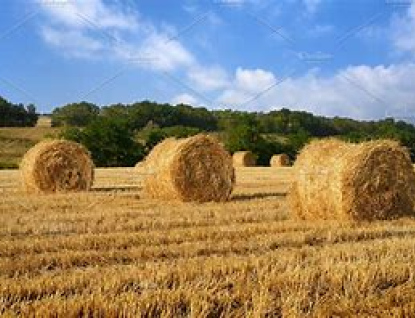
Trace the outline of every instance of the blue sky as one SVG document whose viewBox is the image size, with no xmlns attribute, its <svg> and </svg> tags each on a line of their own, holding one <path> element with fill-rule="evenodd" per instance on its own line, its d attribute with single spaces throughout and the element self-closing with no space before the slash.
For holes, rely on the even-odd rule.
<svg viewBox="0 0 415 318">
<path fill-rule="evenodd" d="M 129 103 L 146 99 L 175 104 L 181 102 L 212 108 L 227 108 L 255 111 L 268 111 L 285 107 L 330 116 L 346 116 L 361 119 L 375 119 L 390 116 L 399 118 L 410 117 L 415 109 L 415 2 L 411 0 L 211 0 L 198 1 L 133 0 L 2 0 L 0 15 L 0 95 L 14 102 L 35 103 L 42 113 L 67 103 L 85 100 L 104 105 L 120 102 Z"/>
</svg>

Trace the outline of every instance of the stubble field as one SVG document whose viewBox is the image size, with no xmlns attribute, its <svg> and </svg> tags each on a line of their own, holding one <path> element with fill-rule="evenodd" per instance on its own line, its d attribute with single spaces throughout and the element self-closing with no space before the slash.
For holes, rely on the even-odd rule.
<svg viewBox="0 0 415 318">
<path fill-rule="evenodd" d="M 19 171 L 0 171 L 0 315 L 7 317 L 21 316 L 38 317 L 238 317 L 415 317 L 415 221 L 411 219 L 369 223 L 309 222 L 292 220 L 285 197 L 293 172 L 291 168 L 239 168 L 237 172 L 237 186 L 230 202 L 201 204 L 166 202 L 142 198 L 141 183 L 146 171 L 130 169 L 98 169 L 94 189 L 88 193 L 45 195 L 29 195 L 19 191 Z"/>
</svg>

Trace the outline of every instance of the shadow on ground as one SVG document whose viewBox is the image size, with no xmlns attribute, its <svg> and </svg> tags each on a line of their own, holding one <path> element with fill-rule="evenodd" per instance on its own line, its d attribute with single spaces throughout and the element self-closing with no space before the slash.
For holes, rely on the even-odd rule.
<svg viewBox="0 0 415 318">
<path fill-rule="evenodd" d="M 137 191 L 142 190 L 142 187 L 140 186 L 104 186 L 100 187 L 94 187 L 90 190 L 93 192 L 105 192 L 120 191 L 124 192 L 129 191 Z"/>
<path fill-rule="evenodd" d="M 246 201 L 258 199 L 275 198 L 282 198 L 286 196 L 286 193 L 284 192 L 275 192 L 271 193 L 263 193 L 245 194 L 241 194 L 233 195 L 231 200 L 234 201 Z"/>
</svg>

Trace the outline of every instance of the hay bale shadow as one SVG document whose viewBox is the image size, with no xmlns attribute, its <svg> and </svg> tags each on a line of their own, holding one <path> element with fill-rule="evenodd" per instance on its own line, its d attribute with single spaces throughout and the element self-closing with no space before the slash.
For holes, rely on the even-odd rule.
<svg viewBox="0 0 415 318">
<path fill-rule="evenodd" d="M 272 193 L 263 193 L 245 194 L 241 194 L 233 195 L 231 199 L 231 201 L 248 201 L 258 199 L 277 198 L 285 198 L 286 196 L 286 192 L 274 192 Z"/>
<path fill-rule="evenodd" d="M 91 192 L 118 192 L 116 191 L 127 192 L 140 191 L 142 190 L 142 186 L 132 185 L 125 185 L 121 186 L 109 186 L 93 187 L 91 190 Z"/>
</svg>

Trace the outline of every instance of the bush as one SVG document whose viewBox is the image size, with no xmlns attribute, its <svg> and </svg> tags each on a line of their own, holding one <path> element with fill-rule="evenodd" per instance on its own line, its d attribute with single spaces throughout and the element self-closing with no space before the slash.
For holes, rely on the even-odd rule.
<svg viewBox="0 0 415 318">
<path fill-rule="evenodd" d="M 77 128 L 68 128 L 61 134 L 64 139 L 76 141 L 84 145 L 91 153 L 93 159 L 96 166 L 101 167 L 124 167 L 133 166 L 145 156 L 145 151 L 143 145 L 134 141 L 134 133 L 125 121 L 107 118 L 97 118 L 83 129 Z"/>
<path fill-rule="evenodd" d="M 224 136 L 225 147 L 230 153 L 234 153 L 238 151 L 251 151 L 256 156 L 258 165 L 268 165 L 271 157 L 274 153 L 272 148 L 270 147 L 272 144 L 262 137 L 259 128 L 259 123 L 255 118 L 249 115 L 241 116 L 239 119 L 235 120 L 228 125 L 225 131 Z"/>
<path fill-rule="evenodd" d="M 69 104 L 60 108 L 55 109 L 52 114 L 52 126 L 64 126 L 85 127 L 97 118 L 100 110 L 99 107 L 91 103 L 82 102 L 80 103 L 75 103 Z"/>
<path fill-rule="evenodd" d="M 132 127 L 137 130 L 143 129 L 150 123 L 159 127 L 165 127 L 182 126 L 193 127 L 208 131 L 213 131 L 217 129 L 217 119 L 213 113 L 204 108 L 197 108 L 182 104 L 174 106 L 167 104 L 161 104 L 149 101 L 143 101 L 128 105 L 118 104 L 103 107 L 100 114 L 105 117 L 114 117 L 128 119 L 130 122 Z"/>
<path fill-rule="evenodd" d="M 245 115 L 228 123 L 225 129 L 224 140 L 226 149 L 232 153 L 238 151 L 249 150 L 255 153 L 254 148 L 256 148 L 257 144 L 262 141 L 262 139 L 259 128 L 259 125 L 256 119 L 249 115 Z"/>
</svg>

